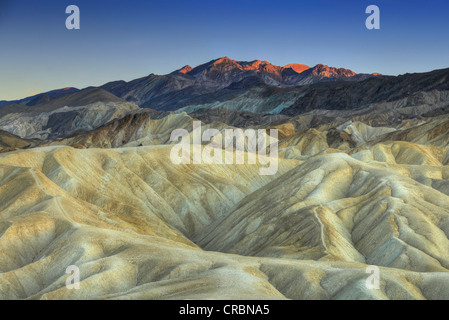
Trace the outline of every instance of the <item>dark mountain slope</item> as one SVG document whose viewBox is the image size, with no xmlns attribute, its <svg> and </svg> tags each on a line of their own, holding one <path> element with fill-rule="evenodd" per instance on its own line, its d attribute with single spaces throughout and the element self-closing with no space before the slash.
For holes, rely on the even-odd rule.
<svg viewBox="0 0 449 320">
<path fill-rule="evenodd" d="M 67 88 L 59 89 L 31 96 L 23 99 L 11 101 L 0 101 L 0 107 L 11 104 L 20 104 L 24 105 L 31 106 L 42 103 L 68 95 L 80 90 L 76 88 L 69 87 Z"/>
<path fill-rule="evenodd" d="M 401 75 L 397 77 L 389 76 L 381 76 L 375 77 L 359 82 L 332 82 L 320 83 L 297 89 L 305 93 L 292 106 L 282 111 L 283 114 L 290 116 L 316 109 L 341 110 L 346 110 L 358 108 L 375 103 L 396 101 L 400 99 L 407 98 L 407 104 L 412 105 L 417 105 L 425 102 L 417 92 L 428 92 L 433 90 L 442 91 L 449 90 L 449 69 L 443 69 L 425 73 L 418 73 Z"/>
</svg>

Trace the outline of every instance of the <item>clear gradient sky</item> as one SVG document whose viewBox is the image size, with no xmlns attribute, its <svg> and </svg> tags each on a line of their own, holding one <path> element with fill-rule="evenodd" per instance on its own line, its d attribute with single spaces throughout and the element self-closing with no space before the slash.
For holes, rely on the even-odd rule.
<svg viewBox="0 0 449 320">
<path fill-rule="evenodd" d="M 166 74 L 187 64 L 194 66 L 225 55 L 236 60 L 266 60 L 274 64 L 302 63 L 312 66 L 321 63 L 337 67 L 344 67 L 360 73 L 402 74 L 408 72 L 420 72 L 449 67 L 449 0 L 406 1 L 392 0 L 151 0 L 108 1 L 104 0 L 0 0 L 0 100 L 18 99 L 37 93 L 70 86 L 81 88 L 121 79 L 127 81 L 153 73 Z M 371 4 L 379 5 L 381 12 L 381 30 L 367 30 L 365 8 Z M 79 6 L 81 13 L 81 30 L 67 30 L 65 8 L 72 4 Z"/>
</svg>

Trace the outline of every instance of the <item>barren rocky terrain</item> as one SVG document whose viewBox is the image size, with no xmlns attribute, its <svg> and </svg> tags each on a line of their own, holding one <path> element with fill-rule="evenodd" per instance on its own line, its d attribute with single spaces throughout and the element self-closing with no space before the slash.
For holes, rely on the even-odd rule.
<svg viewBox="0 0 449 320">
<path fill-rule="evenodd" d="M 128 83 L 116 82 L 97 88 L 52 93 L 39 101 L 27 99 L 0 107 L 0 205 L 0 299 L 449 299 L 449 70 L 393 77 L 355 74 L 351 70 L 297 65 L 277 67 L 262 61 L 238 62 L 223 58 L 195 68 L 185 67 L 169 75 L 154 76 Z M 279 166 L 276 175 L 260 176 L 261 164 L 174 164 L 169 158 L 174 143 L 169 137 L 174 129 L 186 129 L 191 135 L 193 120 L 201 120 L 204 129 L 278 129 Z M 66 289 L 66 268 L 72 264 L 80 268 L 80 290 Z M 380 288 L 373 289 L 366 286 L 369 266 L 380 267 Z M 202 152 L 206 145 L 193 145 L 192 152 Z M 215 152 L 225 155 L 228 151 L 216 148 Z"/>
</svg>

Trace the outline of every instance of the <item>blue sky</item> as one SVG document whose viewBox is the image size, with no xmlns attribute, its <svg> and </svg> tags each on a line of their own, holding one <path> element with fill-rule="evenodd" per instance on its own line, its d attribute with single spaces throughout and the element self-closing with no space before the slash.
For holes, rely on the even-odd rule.
<svg viewBox="0 0 449 320">
<path fill-rule="evenodd" d="M 302 63 L 312 66 L 320 63 L 366 73 L 400 74 L 408 72 L 420 72 L 449 67 L 449 0 L 408 1 L 390 0 L 307 0 L 176 0 L 146 1 L 80 0 L 60 1 L 0 0 L 0 100 L 11 100 L 54 89 L 71 86 L 81 88 L 92 85 L 100 85 L 113 80 L 130 80 L 151 74 L 166 74 L 187 64 L 194 66 L 222 56 L 238 60 L 267 60 L 274 64 Z M 373 3 L 381 9 L 381 30 L 367 30 L 365 8 Z M 77 5 L 81 12 L 81 30 L 67 30 L 65 8 L 72 4 Z"/>
</svg>

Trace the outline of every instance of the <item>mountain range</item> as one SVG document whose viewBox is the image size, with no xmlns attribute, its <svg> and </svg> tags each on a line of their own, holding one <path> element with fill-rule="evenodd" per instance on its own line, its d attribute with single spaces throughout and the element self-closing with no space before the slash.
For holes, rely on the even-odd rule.
<svg viewBox="0 0 449 320">
<path fill-rule="evenodd" d="M 135 103 L 142 107 L 148 107 L 157 110 L 175 110 L 181 107 L 200 102 L 210 101 L 215 96 L 221 96 L 252 88 L 262 84 L 272 86 L 291 87 L 330 81 L 359 81 L 374 76 L 366 74 L 357 74 L 347 69 L 330 67 L 323 65 L 318 65 L 312 68 L 304 65 L 292 64 L 282 67 L 276 66 L 266 61 L 257 60 L 249 62 L 236 61 L 227 57 L 223 57 L 195 67 L 186 66 L 170 74 L 161 76 L 152 74 L 148 76 L 128 82 L 117 81 L 106 84 L 100 87 L 124 99 Z"/>
<path fill-rule="evenodd" d="M 266 61 L 255 60 L 250 62 L 236 61 L 227 57 L 223 57 L 198 66 L 193 68 L 188 65 L 167 75 L 158 75 L 154 74 L 128 82 L 122 81 L 115 81 L 105 84 L 99 87 L 125 100 L 136 103 L 141 107 L 150 107 L 157 97 L 172 95 L 177 92 L 180 97 L 184 95 L 190 98 L 217 91 L 228 87 L 249 78 L 249 81 L 243 81 L 241 85 L 251 86 L 263 83 L 276 86 L 298 86 L 330 81 L 360 81 L 376 75 L 357 74 L 347 69 L 330 67 L 320 64 L 314 67 L 294 63 L 282 67 L 276 66 Z M 0 106 L 11 104 L 17 104 L 32 106 L 50 101 L 78 91 L 79 89 L 70 87 L 51 91 L 14 101 L 0 101 Z M 164 107 L 154 108 L 163 110 Z M 166 105 L 165 109 L 170 108 Z"/>
</svg>

